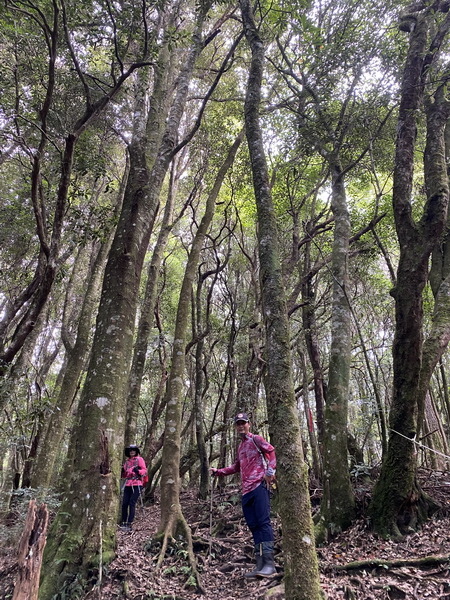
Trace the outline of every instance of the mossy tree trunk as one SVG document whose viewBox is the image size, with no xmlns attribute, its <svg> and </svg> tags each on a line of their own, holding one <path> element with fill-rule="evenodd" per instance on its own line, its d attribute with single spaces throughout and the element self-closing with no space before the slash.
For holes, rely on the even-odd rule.
<svg viewBox="0 0 450 600">
<path fill-rule="evenodd" d="M 72 344 L 67 332 L 62 331 L 66 353 L 66 363 L 61 384 L 58 390 L 54 407 L 38 449 L 37 455 L 32 466 L 30 487 L 40 487 L 44 490 L 49 487 L 54 473 L 55 462 L 61 453 L 61 446 L 70 410 L 78 390 L 81 373 L 87 362 L 90 345 L 91 331 L 98 305 L 102 279 L 114 231 L 111 231 L 109 235 L 96 250 L 96 255 L 88 275 L 88 280 L 79 316 L 75 341 Z M 123 196 L 126 177 L 124 176 L 116 212 L 119 212 Z"/>
<path fill-rule="evenodd" d="M 130 146 L 130 171 L 121 213 L 106 267 L 90 363 L 69 448 L 66 470 L 68 478 L 64 500 L 53 523 L 45 553 L 40 595 L 41 600 L 49 600 L 64 588 L 69 595 L 74 587 L 85 589 L 98 579 L 100 556 L 105 565 L 114 558 L 121 460 L 124 438 L 127 386 L 140 277 L 162 185 L 176 145 L 179 126 L 184 110 L 188 88 L 196 58 L 202 46 L 198 35 L 194 35 L 194 41 L 179 72 L 170 109 L 167 113 L 167 102 L 171 97 L 167 89 L 170 63 L 166 43 L 161 49 L 154 73 L 153 91 L 148 120 L 143 119 L 141 95 L 136 105 L 133 136 Z"/>
<path fill-rule="evenodd" d="M 329 376 L 325 409 L 325 417 L 323 455 L 323 493 L 320 510 L 320 521 L 318 525 L 318 534 L 321 541 L 329 533 L 333 535 L 347 528 L 355 516 L 355 500 L 350 480 L 347 441 L 348 399 L 351 353 L 351 314 L 348 297 L 348 260 L 349 242 L 351 230 L 343 174 L 338 161 L 332 166 L 332 208 L 335 224 L 332 257 L 333 297 L 329 370 Z"/>
<path fill-rule="evenodd" d="M 446 229 L 442 239 L 438 240 L 433 251 L 429 279 L 434 298 L 434 308 L 431 328 L 424 343 L 418 395 L 418 432 L 420 432 L 425 411 L 425 403 L 431 377 L 435 369 L 447 347 L 450 340 L 450 214 L 448 210 Z M 445 128 L 445 155 L 447 167 L 446 174 L 441 168 L 433 175 L 438 182 L 441 177 L 441 186 L 448 185 L 450 170 L 450 124 L 447 120 Z M 431 176 L 438 164 L 431 160 L 427 170 Z M 427 112 L 430 118 L 433 113 L 433 104 L 427 103 Z"/>
<path fill-rule="evenodd" d="M 145 366 L 150 333 L 154 317 L 154 312 L 157 296 L 159 277 L 165 247 L 173 225 L 172 221 L 173 205 L 176 188 L 174 175 L 175 165 L 174 161 L 169 184 L 169 189 L 160 230 L 147 271 L 147 279 L 144 298 L 138 325 L 132 363 L 129 376 L 125 438 L 125 444 L 138 443 L 136 439 L 136 428 L 138 411 L 142 382 Z"/>
<path fill-rule="evenodd" d="M 277 226 L 271 194 L 259 116 L 262 80 L 264 67 L 264 46 L 258 32 L 249 0 L 240 0 L 240 4 L 246 37 L 252 53 L 245 104 L 246 135 L 249 148 L 258 219 L 258 243 L 260 263 L 260 278 L 266 337 L 266 369 L 265 384 L 269 422 L 272 439 L 277 451 L 277 476 L 279 484 L 279 509 L 282 521 L 286 600 L 317 600 L 321 597 L 317 557 L 315 551 L 314 534 L 310 506 L 307 470 L 303 459 L 302 444 L 291 369 L 290 336 L 279 251 Z"/>
<path fill-rule="evenodd" d="M 69 596 L 72 584 L 84 587 L 98 576 L 98 561 L 101 554 L 106 562 L 113 559 L 117 511 L 119 496 L 120 462 L 124 423 L 126 385 L 133 340 L 132 336 L 138 292 L 140 268 L 142 264 L 147 220 L 142 208 L 138 211 L 135 202 L 136 183 L 132 169 L 117 231 L 107 264 L 92 350 L 92 354 L 80 400 L 76 423 L 71 438 L 68 461 L 65 470 L 68 478 L 64 500 L 52 526 L 44 558 L 40 596 L 41 600 L 50 600 L 56 592 L 68 587 Z"/>
<path fill-rule="evenodd" d="M 305 416 L 308 426 L 308 434 L 311 453 L 311 463 L 312 465 L 311 472 L 316 482 L 320 482 L 322 475 L 322 464 L 319 446 L 313 423 L 312 412 L 310 408 L 309 395 L 308 391 L 309 385 L 308 371 L 307 369 L 306 358 L 302 351 L 299 355 L 302 367 L 302 371 L 303 387 L 302 394 Z"/>
<path fill-rule="evenodd" d="M 429 8 L 417 15 L 415 26 L 410 34 L 410 43 L 403 75 L 399 112 L 394 171 L 393 200 L 395 222 L 400 248 L 400 256 L 397 274 L 397 283 L 394 289 L 396 326 L 393 348 L 393 393 L 389 419 L 390 433 L 388 448 L 379 479 L 374 490 L 371 512 L 374 528 L 378 533 L 397 536 L 415 527 L 426 518 L 432 505 L 416 481 L 417 455 L 414 442 L 418 429 L 418 396 L 423 354 L 423 302 L 422 293 L 428 277 L 428 264 L 431 253 L 443 230 L 446 220 L 448 200 L 448 186 L 446 174 L 444 131 L 449 115 L 449 105 L 444 96 L 443 82 L 435 71 L 433 75 L 439 86 L 431 98 L 433 91 L 430 84 L 427 93 L 430 97 L 427 110 L 426 147 L 424 157 L 426 200 L 420 222 L 413 219 L 411 203 L 413 188 L 414 155 L 416 140 L 417 119 L 424 99 L 425 84 L 431 81 L 430 73 L 449 27 L 449 17 L 444 15 L 437 35 L 431 23 L 436 18 Z"/>
</svg>

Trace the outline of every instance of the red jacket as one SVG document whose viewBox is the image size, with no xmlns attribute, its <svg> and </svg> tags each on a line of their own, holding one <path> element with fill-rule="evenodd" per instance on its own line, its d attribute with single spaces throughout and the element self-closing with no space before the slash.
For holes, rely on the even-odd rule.
<svg viewBox="0 0 450 600">
<path fill-rule="evenodd" d="M 124 464 L 122 468 L 122 478 L 126 478 L 125 486 L 142 486 L 143 484 L 142 477 L 147 475 L 147 470 L 146 465 L 144 459 L 140 456 L 136 456 L 127 459 Z M 139 478 L 134 471 L 134 468 L 137 466 L 139 470 Z"/>
<path fill-rule="evenodd" d="M 240 444 L 237 451 L 238 455 L 236 461 L 233 465 L 217 470 L 215 475 L 224 476 L 239 472 L 241 473 L 241 478 L 242 494 L 248 493 L 256 488 L 263 481 L 265 474 L 270 475 L 274 474 L 276 467 L 276 457 L 274 447 L 261 436 L 249 433 Z"/>
</svg>

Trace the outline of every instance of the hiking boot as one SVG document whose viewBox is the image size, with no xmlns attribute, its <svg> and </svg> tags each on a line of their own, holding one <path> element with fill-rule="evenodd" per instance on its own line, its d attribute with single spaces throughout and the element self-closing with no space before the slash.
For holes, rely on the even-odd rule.
<svg viewBox="0 0 450 600">
<path fill-rule="evenodd" d="M 132 527 L 131 528 L 131 524 L 127 523 L 121 523 L 123 524 L 119 525 L 119 529 L 123 530 L 124 531 L 131 531 Z"/>
<path fill-rule="evenodd" d="M 276 574 L 276 570 L 274 560 L 273 553 L 271 554 L 265 554 L 262 556 L 263 560 L 263 564 L 262 568 L 257 571 L 255 575 L 257 577 L 271 577 Z"/>
<path fill-rule="evenodd" d="M 261 544 L 262 560 L 262 568 L 258 569 L 255 575 L 257 577 L 271 577 L 276 574 L 276 569 L 274 561 L 273 546 L 273 542 L 264 542 Z"/>
<path fill-rule="evenodd" d="M 255 551 L 256 567 L 252 570 L 254 571 L 246 572 L 244 575 L 245 578 L 250 578 L 257 577 L 258 573 L 263 567 L 263 556 L 261 550 L 261 545 L 259 544 L 260 545 L 255 545 Z"/>
</svg>

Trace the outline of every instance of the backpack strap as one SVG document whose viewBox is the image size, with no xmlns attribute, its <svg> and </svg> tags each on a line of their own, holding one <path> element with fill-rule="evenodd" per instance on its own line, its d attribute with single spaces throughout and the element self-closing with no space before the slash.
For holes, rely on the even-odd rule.
<svg viewBox="0 0 450 600">
<path fill-rule="evenodd" d="M 262 459 L 263 465 L 265 470 L 269 469 L 268 468 L 268 462 L 263 452 L 257 444 L 254 438 L 254 436 L 252 433 L 251 438 L 254 444 Z"/>
</svg>

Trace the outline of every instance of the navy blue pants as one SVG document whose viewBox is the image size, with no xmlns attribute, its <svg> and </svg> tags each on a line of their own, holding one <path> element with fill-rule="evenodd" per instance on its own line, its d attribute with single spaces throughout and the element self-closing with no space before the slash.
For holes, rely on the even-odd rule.
<svg viewBox="0 0 450 600">
<path fill-rule="evenodd" d="M 260 543 L 274 540 L 273 532 L 270 519 L 270 494 L 264 483 L 262 483 L 256 488 L 242 497 L 242 506 L 245 519 L 248 526 L 252 533 L 255 545 L 259 545 Z"/>
<path fill-rule="evenodd" d="M 134 521 L 136 504 L 138 500 L 140 495 L 140 491 L 142 486 L 125 486 L 123 491 L 122 512 L 122 523 L 131 523 Z"/>
</svg>

